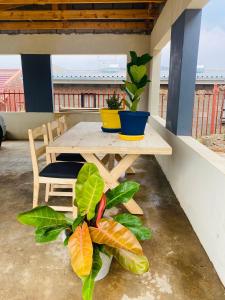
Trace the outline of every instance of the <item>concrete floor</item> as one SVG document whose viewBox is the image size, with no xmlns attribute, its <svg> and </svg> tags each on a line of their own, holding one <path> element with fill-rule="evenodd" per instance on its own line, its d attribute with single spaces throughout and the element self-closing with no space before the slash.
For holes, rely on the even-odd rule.
<svg viewBox="0 0 225 300">
<path fill-rule="evenodd" d="M 220 300 L 225 299 L 225 291 L 218 278 L 213 267 L 198 240 L 162 172 L 153 157 L 141 157 L 135 165 L 136 175 L 131 177 L 141 183 L 142 187 L 136 198 L 145 212 L 144 223 L 152 228 L 154 235 L 151 241 L 147 241 L 142 244 L 151 264 L 151 271 L 141 276 L 137 276 L 124 271 L 114 260 L 111 269 L 109 276 L 96 284 L 94 300 Z M 20 224 L 15 220 L 18 213 L 31 208 L 32 200 L 32 175 L 28 144 L 24 142 L 5 142 L 0 150 L 0 243 L 1 247 L 0 264 L 0 300 L 7 300 L 81 300 L 80 292 L 81 286 L 79 279 L 75 276 L 70 267 L 67 251 L 60 240 L 50 244 L 36 245 L 33 236 L 33 229 Z"/>
</svg>

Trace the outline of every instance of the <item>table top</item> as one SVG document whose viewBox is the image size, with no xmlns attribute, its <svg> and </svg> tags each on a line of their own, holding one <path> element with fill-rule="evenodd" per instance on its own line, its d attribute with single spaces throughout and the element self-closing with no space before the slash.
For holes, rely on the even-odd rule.
<svg viewBox="0 0 225 300">
<path fill-rule="evenodd" d="M 106 133 L 102 132 L 101 127 L 102 124 L 99 122 L 81 122 L 74 126 L 53 142 L 48 145 L 47 149 L 47 153 L 74 153 L 119 154 L 147 154 L 172 155 L 172 149 L 169 145 L 153 128 L 148 125 L 146 126 L 145 135 L 144 139 L 140 141 L 126 141 L 119 139 L 118 133 Z"/>
</svg>

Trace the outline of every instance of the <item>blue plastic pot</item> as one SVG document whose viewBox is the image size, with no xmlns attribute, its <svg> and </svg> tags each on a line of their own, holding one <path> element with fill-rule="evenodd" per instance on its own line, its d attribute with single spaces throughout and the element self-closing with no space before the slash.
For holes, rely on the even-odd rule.
<svg viewBox="0 0 225 300">
<path fill-rule="evenodd" d="M 119 111 L 119 115 L 121 124 L 121 133 L 124 135 L 133 135 L 137 136 L 140 135 L 144 135 L 144 133 L 147 121 L 150 114 L 149 112 L 139 111 L 134 112 L 130 111 Z"/>
</svg>

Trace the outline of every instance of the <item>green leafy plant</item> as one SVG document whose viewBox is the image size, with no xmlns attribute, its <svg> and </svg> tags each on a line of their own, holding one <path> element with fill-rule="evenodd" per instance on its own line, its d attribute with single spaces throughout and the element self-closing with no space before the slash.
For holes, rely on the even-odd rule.
<svg viewBox="0 0 225 300">
<path fill-rule="evenodd" d="M 131 81 L 124 81 L 124 84 L 122 88 L 126 93 L 128 97 L 125 102 L 128 109 L 132 111 L 136 111 L 145 87 L 150 80 L 148 78 L 147 72 L 147 68 L 146 66 L 152 58 L 149 54 L 145 54 L 139 57 L 136 53 L 135 51 L 130 51 L 130 56 L 131 60 L 127 65 L 127 70 L 130 80 Z"/>
<path fill-rule="evenodd" d="M 106 100 L 108 105 L 108 108 L 112 110 L 116 110 L 120 109 L 122 104 L 122 100 L 120 100 L 120 96 L 116 94 L 115 90 L 113 94 L 110 98 Z"/>
<path fill-rule="evenodd" d="M 129 201 L 139 189 L 139 184 L 132 181 L 126 181 L 120 184 L 115 188 L 104 194 L 104 182 L 96 166 L 90 163 L 86 163 L 79 172 L 75 186 L 76 196 L 74 200 L 78 208 L 78 216 L 73 220 L 62 213 L 58 212 L 47 206 L 41 206 L 26 212 L 20 213 L 17 217 L 20 223 L 36 227 L 35 240 L 39 243 L 44 243 L 53 241 L 57 239 L 61 232 L 65 230 L 66 236 L 64 241 L 64 245 L 68 245 L 71 261 L 71 265 L 73 270 L 81 280 L 83 285 L 82 290 L 82 296 L 83 300 L 91 300 L 93 294 L 95 279 L 99 272 L 102 266 L 102 261 L 100 255 L 101 252 L 115 257 L 115 258 L 123 268 L 136 274 L 142 274 L 148 271 L 149 267 L 149 263 L 147 258 L 144 254 L 139 241 L 146 240 L 151 238 L 151 231 L 143 225 L 139 218 L 128 213 L 118 214 L 111 218 L 104 218 L 105 209 L 110 208 Z"/>
</svg>

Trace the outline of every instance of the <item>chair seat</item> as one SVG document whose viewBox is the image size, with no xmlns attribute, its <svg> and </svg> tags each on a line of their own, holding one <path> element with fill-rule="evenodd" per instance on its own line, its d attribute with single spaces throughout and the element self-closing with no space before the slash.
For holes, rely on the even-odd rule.
<svg viewBox="0 0 225 300">
<path fill-rule="evenodd" d="M 39 174 L 39 176 L 43 177 L 62 178 L 68 178 L 72 179 L 72 178 L 76 179 L 79 172 L 83 165 L 82 163 L 72 162 L 58 162 L 56 163 L 52 163 L 46 166 Z"/>
<path fill-rule="evenodd" d="M 86 161 L 82 156 L 81 154 L 75 153 L 63 153 L 59 154 L 56 158 L 57 161 L 67 162 L 65 161 L 74 162 L 86 162 Z"/>
</svg>

